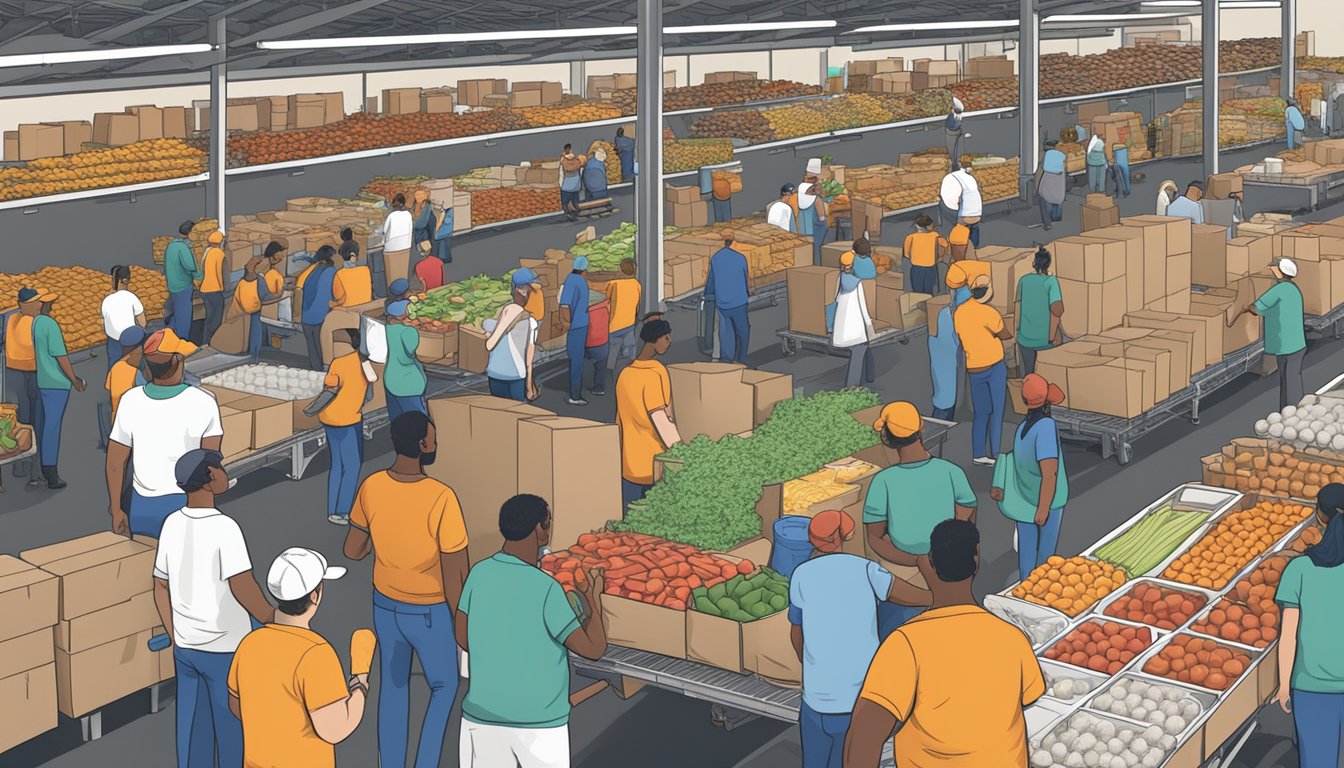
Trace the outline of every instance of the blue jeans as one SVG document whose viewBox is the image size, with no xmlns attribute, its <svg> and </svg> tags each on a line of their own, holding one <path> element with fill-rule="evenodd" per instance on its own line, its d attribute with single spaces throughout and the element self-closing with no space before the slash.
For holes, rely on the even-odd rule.
<svg viewBox="0 0 1344 768">
<path fill-rule="evenodd" d="M 568 191 L 561 189 L 560 194 L 561 206 L 564 213 L 572 218 L 578 213 L 580 198 L 580 190 Z"/>
<path fill-rule="evenodd" d="M 714 222 L 721 223 L 731 220 L 731 200 L 720 200 L 711 196 L 712 205 L 714 216 Z"/>
<path fill-rule="evenodd" d="M 955 409 L 955 404 L 954 406 L 946 409 L 935 407 L 932 408 L 931 417 L 945 421 L 951 421 L 954 419 Z"/>
<path fill-rule="evenodd" d="M 40 464 L 45 467 L 55 467 L 58 463 L 62 424 L 71 391 L 67 389 L 39 389 L 36 432 L 39 437 Z"/>
<path fill-rule="evenodd" d="M 379 656 L 378 746 L 381 766 L 405 766 L 409 727 L 409 686 L 413 656 L 418 657 L 430 690 L 430 697 L 420 731 L 420 740 L 414 764 L 415 768 L 435 768 L 439 765 L 442 745 L 459 684 L 458 660 L 452 611 L 444 601 L 426 605 L 414 605 L 393 600 L 375 591 L 373 597 L 374 627 L 380 644 Z"/>
<path fill-rule="evenodd" d="M 615 376 L 619 373 L 620 361 L 623 357 L 628 362 L 633 361 L 637 353 L 637 346 L 639 341 L 635 333 L 635 327 L 632 326 L 610 334 L 609 339 L 609 366 Z"/>
<path fill-rule="evenodd" d="M 728 309 L 720 307 L 717 309 L 719 317 L 719 325 L 720 361 L 727 362 L 746 363 L 749 346 L 749 335 L 750 329 L 747 305 Z"/>
<path fill-rule="evenodd" d="M 167 324 L 180 338 L 188 340 L 192 323 L 192 289 L 169 293 L 169 304 L 172 315 Z"/>
<path fill-rule="evenodd" d="M 818 222 L 813 224 L 814 229 L 812 235 L 813 241 L 814 261 L 814 265 L 820 265 L 821 261 L 821 251 L 822 247 L 825 243 L 827 232 L 826 222 Z"/>
<path fill-rule="evenodd" d="M 621 479 L 622 502 L 622 509 L 624 513 L 632 502 L 643 499 L 652 485 L 645 485 L 631 482 L 623 478 Z"/>
<path fill-rule="evenodd" d="M 327 506 L 328 516 L 339 516 L 348 518 L 358 486 L 364 451 L 363 442 L 362 423 L 342 427 L 324 426 L 331 454 L 331 469 L 329 473 Z"/>
<path fill-rule="evenodd" d="M 124 355 L 124 350 L 119 341 L 120 340 L 108 338 L 105 343 L 105 353 L 107 357 L 107 368 L 110 373 L 112 366 Z"/>
<path fill-rule="evenodd" d="M 248 314 L 248 353 L 254 362 L 259 360 L 260 352 L 263 342 L 263 324 L 261 320 L 260 312 Z"/>
<path fill-rule="evenodd" d="M 425 396 L 397 396 L 387 393 L 386 398 L 389 420 L 393 421 L 402 414 L 411 411 L 418 411 L 427 415 L 428 414 Z"/>
<path fill-rule="evenodd" d="M 851 713 L 826 714 L 816 712 L 803 701 L 800 712 L 800 732 L 802 751 L 802 768 L 842 768 L 842 761 L 845 737 L 851 721 Z"/>
<path fill-rule="evenodd" d="M 1016 522 L 1020 579 L 1026 579 L 1028 574 L 1041 565 L 1056 552 L 1062 519 L 1063 508 L 1055 508 L 1050 511 L 1044 526 L 1038 526 L 1033 523 Z"/>
<path fill-rule="evenodd" d="M 1296 148 L 1295 137 L 1295 130 L 1292 123 L 1286 121 L 1287 146 L 1288 150 L 1292 150 Z"/>
<path fill-rule="evenodd" d="M 912 265 L 910 270 L 911 282 L 911 288 L 914 292 L 932 295 L 936 293 L 938 273 L 937 266 L 924 267 Z"/>
<path fill-rule="evenodd" d="M 596 393 L 605 392 L 606 377 L 609 354 L 609 347 L 606 343 L 598 346 L 585 348 L 585 357 L 592 361 L 594 369 L 592 391 Z"/>
<path fill-rule="evenodd" d="M 489 393 L 496 397 L 515 400 L 519 402 L 526 402 L 526 379 L 506 380 L 488 378 Z"/>
<path fill-rule="evenodd" d="M 1128 165 L 1118 164 L 1116 166 L 1117 171 L 1116 176 L 1119 188 L 1117 192 L 1127 197 L 1131 194 L 1130 180 L 1131 181 L 1130 169 Z"/>
<path fill-rule="evenodd" d="M 586 340 L 588 328 L 584 326 L 579 328 L 570 328 L 566 335 L 566 353 L 568 358 L 569 376 L 569 393 L 570 399 L 579 400 L 583 395 L 582 379 Z"/>
<path fill-rule="evenodd" d="M 241 722 L 229 710 L 227 680 L 234 654 L 185 649 L 174 646 L 173 651 L 178 687 L 176 705 L 176 742 L 177 764 L 179 768 L 213 768 L 217 749 L 220 768 L 241 768 L 243 759 L 243 735 Z"/>
<path fill-rule="evenodd" d="M 1002 360 L 987 370 L 970 374 L 970 383 L 973 411 L 972 438 L 972 456 L 976 458 L 997 456 L 1001 446 L 1002 419 L 1006 393 L 1006 365 Z"/>
<path fill-rule="evenodd" d="M 877 605 L 879 639 L 884 640 L 893 632 L 907 622 L 924 612 L 927 607 L 919 606 L 908 606 L 898 605 L 884 600 Z"/>
<path fill-rule="evenodd" d="M 979 222 L 969 225 L 969 236 L 970 242 L 974 247 L 979 248 L 980 246 L 980 225 Z"/>
<path fill-rule="evenodd" d="M 223 291 L 205 292 L 201 293 L 205 311 L 205 315 L 202 333 L 202 344 L 209 345 L 214 335 L 222 325 L 225 311 L 225 300 Z"/>
<path fill-rule="evenodd" d="M 185 506 L 187 501 L 185 492 L 152 497 L 142 496 L 132 488 L 128 515 L 131 534 L 148 536 L 157 539 L 160 535 L 162 526 L 167 517 Z M 132 456 L 132 466 L 135 461 Z"/>
<path fill-rule="evenodd" d="M 1104 193 L 1106 184 L 1105 182 L 1107 166 L 1103 165 L 1087 165 L 1086 169 L 1089 191 L 1097 193 Z"/>
<path fill-rule="evenodd" d="M 1290 693 L 1298 745 L 1300 768 L 1336 768 L 1339 762 L 1344 730 L 1344 694 L 1313 693 L 1294 689 Z"/>
</svg>

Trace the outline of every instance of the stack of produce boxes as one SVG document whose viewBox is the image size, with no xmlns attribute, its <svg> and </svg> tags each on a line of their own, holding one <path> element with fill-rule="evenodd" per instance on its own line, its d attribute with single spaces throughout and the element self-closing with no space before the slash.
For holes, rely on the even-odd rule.
<svg viewBox="0 0 1344 768">
<path fill-rule="evenodd" d="M 57 723 L 57 695 L 53 627 L 57 624 L 59 603 L 56 577 L 16 558 L 0 554 L 0 610 L 6 618 L 0 630 L 0 718 L 6 725 L 0 733 L 0 753 L 55 727 Z"/>
</svg>

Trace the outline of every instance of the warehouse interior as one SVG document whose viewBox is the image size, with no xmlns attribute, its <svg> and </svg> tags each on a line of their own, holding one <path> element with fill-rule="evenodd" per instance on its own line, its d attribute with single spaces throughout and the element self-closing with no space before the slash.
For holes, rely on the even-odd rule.
<svg viewBox="0 0 1344 768">
<path fill-rule="evenodd" d="M 985 189 L 979 251 L 1014 250 L 1013 281 L 1025 253 L 1152 215 L 1161 182 L 1233 180 L 1241 202 L 1211 285 L 1187 274 L 1159 290 L 1163 313 L 1191 315 L 1191 295 L 1241 296 L 1237 287 L 1310 236 L 1327 287 L 1309 294 L 1305 392 L 1337 386 L 1344 278 L 1344 150 L 1330 90 L 1344 82 L 1344 44 L 1329 32 L 1344 12 L 1333 0 L 996 0 L 979 3 L 763 3 L 758 0 L 600 0 L 580 7 L 551 0 L 441 4 L 421 0 L 36 2 L 0 0 L 0 232 L 0 317 L 23 286 L 62 292 L 54 310 L 87 391 L 72 394 L 64 418 L 61 491 L 28 486 L 16 455 L 0 454 L 0 556 L 110 530 L 99 420 L 108 365 L 98 310 L 113 265 L 130 264 L 152 329 L 164 325 L 164 249 L 181 221 L 202 223 L 188 238 L 202 251 L 210 229 L 229 231 L 230 283 L 273 237 L 289 236 L 286 291 L 319 244 L 337 245 L 339 228 L 353 224 L 374 278 L 375 316 L 386 309 L 381 221 L 395 192 L 447 188 L 446 211 L 457 215 L 443 289 L 530 265 L 563 278 L 580 245 L 622 237 L 642 285 L 640 313 L 664 312 L 673 334 L 664 363 L 692 366 L 716 360 L 718 336 L 705 333 L 703 257 L 693 270 L 686 250 L 724 228 L 764 227 L 766 207 L 818 157 L 850 206 L 815 266 L 809 236 L 790 231 L 789 255 L 752 275 L 747 368 L 788 378 L 796 398 L 846 389 L 847 353 L 798 324 L 792 273 L 812 275 L 865 231 L 886 259 L 896 295 L 913 295 L 901 244 L 922 212 L 947 234 L 956 214 L 939 205 L 938 183 L 949 169 L 943 124 L 954 100 L 966 102 L 964 152 Z M 1201 389 L 1189 365 L 1180 402 L 1174 382 L 1124 416 L 1065 409 L 1059 418 L 1070 496 L 1056 552 L 1096 561 L 1097 543 L 1190 482 L 1252 493 L 1203 459 L 1256 439 L 1270 455 L 1278 444 L 1252 425 L 1280 409 L 1279 381 L 1256 324 L 1250 347 L 1218 349 Z M 613 644 L 608 666 L 572 661 L 573 691 L 608 684 L 574 708 L 568 724 L 573 766 L 802 766 L 797 712 L 801 677 L 776 684 L 739 657 L 732 673 L 657 649 Z M 219 506 L 241 525 L 257 575 L 286 547 L 311 547 L 347 569 L 313 624 L 349 666 L 349 632 L 371 625 L 372 563 L 341 556 L 347 529 L 325 521 L 330 456 L 319 427 L 295 443 L 296 423 L 283 450 L 248 444 L 224 464 L 238 479 Z M 7 632 L 0 631 L 0 711 L 33 732 L 0 739 L 0 768 L 63 768 L 133 760 L 146 768 L 177 765 L 172 675 L 35 717 L 25 704 L 30 666 L 6 660 Z M 1258 768 L 1300 764 L 1293 721 L 1254 672 L 1234 707 L 1211 708 L 1159 764 Z M 1132 194 L 1091 189 L 1081 163 L 1087 136 L 1073 136 L 1062 217 L 1043 230 L 1034 187 L 1045 139 L 1115 116 L 1133 161 Z M 979 500 L 980 566 L 973 588 L 979 600 L 1021 585 L 1013 524 L 991 498 L 994 468 L 972 465 L 972 399 L 963 393 L 937 454 L 963 467 Z M 908 401 L 931 413 L 930 309 L 899 305 L 881 320 L 894 341 L 875 348 L 875 402 Z M 565 144 L 586 156 L 620 128 L 634 141 L 634 179 L 607 162 L 607 206 L 575 223 L 559 211 L 557 166 Z M 617 421 L 615 386 L 572 404 L 562 334 L 549 333 L 536 369 L 541 395 L 530 404 L 552 414 L 609 426 Z M 467 359 L 467 319 L 426 367 L 429 402 L 487 393 L 484 361 Z M 297 311 L 271 325 L 262 363 L 309 368 Z M 364 724 L 335 749 L 339 765 L 378 765 L 376 665 Z M 394 460 L 385 415 L 366 408 L 362 477 Z M 247 361 L 241 318 L 230 318 L 228 340 L 198 358 L 202 379 Z M 560 471 L 522 465 L 510 454 L 482 484 L 519 491 L 519 477 Z M 729 224 L 714 220 L 712 180 L 724 172 L 739 179 Z M 1045 728 L 1027 720 L 1033 765 L 1043 737 L 1087 704 L 1064 701 Z M 410 736 L 416 738 L 429 694 L 417 665 L 410 688 Z M 71 649 L 44 647 L 63 698 L 69 699 Z M 1090 339 L 1119 326 L 1094 298 L 1079 327 Z M 943 153 L 932 177 L 893 184 L 873 179 L 915 168 L 928 153 Z M 470 433 L 439 434 L 442 464 L 474 448 Z M 1307 119 L 1294 153 L 1282 112 L 1292 97 Z M 460 706 L 445 732 L 442 765 L 458 765 Z M 614 496 L 618 469 L 593 468 L 604 501 Z M 1224 275 L 1234 244 L 1259 260 Z M 635 663 L 670 654 L 675 675 Z M 295 213 L 319 217 L 289 231 L 275 226 Z M 1118 316 L 1159 311 L 1121 298 Z M 1006 408 L 1006 435 L 1023 416 Z M 618 261 L 588 274 L 608 280 Z M 0 402 L 17 402 L 7 378 Z"/>
</svg>

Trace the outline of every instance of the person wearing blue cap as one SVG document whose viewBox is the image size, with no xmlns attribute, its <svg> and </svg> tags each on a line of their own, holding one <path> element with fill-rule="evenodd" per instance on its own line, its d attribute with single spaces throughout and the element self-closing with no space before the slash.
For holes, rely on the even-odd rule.
<svg viewBox="0 0 1344 768">
<path fill-rule="evenodd" d="M 483 322 L 483 328 L 489 335 L 485 344 L 489 358 L 486 372 L 491 396 L 526 402 L 537 397 L 537 391 L 533 376 L 538 321 L 525 309 L 533 286 L 538 279 L 536 273 L 528 268 L 520 268 L 511 275 L 512 301 L 501 308 L 498 316 Z"/>
<path fill-rule="evenodd" d="M 403 299 L 389 303 L 386 309 L 387 324 L 386 329 L 387 359 L 383 376 L 389 419 L 393 420 L 406 411 L 417 411 L 428 414 L 425 396 L 427 380 L 423 367 L 416 356 L 420 339 L 418 329 L 405 323 L 410 302 Z"/>
<path fill-rule="evenodd" d="M 17 293 L 18 308 L 6 314 L 0 326 L 0 345 L 4 350 L 5 374 L 6 378 L 4 390 L 7 401 L 17 405 L 17 419 L 21 423 L 35 426 L 39 407 L 39 395 L 36 378 L 36 356 L 33 346 L 32 328 L 34 320 L 41 311 L 40 292 L 30 287 L 23 287 Z M 40 486 L 39 461 L 35 456 L 31 462 L 19 462 L 15 464 L 15 477 L 29 476 L 28 486 Z"/>
<path fill-rule="evenodd" d="M 725 362 L 747 363 L 749 336 L 748 302 L 750 294 L 749 270 L 746 256 L 733 249 L 734 233 L 726 231 L 721 233 L 724 246 L 711 257 L 704 293 L 704 301 L 714 303 L 718 312 L 720 348 L 720 361 Z"/>
<path fill-rule="evenodd" d="M 141 326 L 134 325 L 121 333 L 118 342 L 123 354 L 113 363 L 105 380 L 105 388 L 108 393 L 108 400 L 98 405 L 99 439 L 99 450 L 106 450 L 107 442 L 121 397 L 132 388 L 143 385 L 147 382 L 140 369 L 143 354 L 141 346 L 147 334 Z"/>
<path fill-rule="evenodd" d="M 410 284 L 407 278 L 397 278 L 390 283 L 388 296 L 385 303 L 385 306 L 393 302 L 398 301 L 406 300 L 410 291 Z"/>
<path fill-rule="evenodd" d="M 312 264 L 303 271 L 296 280 L 296 289 L 300 295 L 301 315 L 301 324 L 306 345 L 309 366 L 311 370 L 324 370 L 321 341 L 321 329 L 334 299 L 333 285 L 336 274 L 335 260 L 336 250 L 332 245 L 322 245 L 316 253 Z"/>
<path fill-rule="evenodd" d="M 589 287 L 584 275 L 588 268 L 588 258 L 579 255 L 574 261 L 571 274 L 564 280 L 559 298 L 561 322 L 566 332 L 566 350 L 569 367 L 569 393 L 568 404 L 576 406 L 585 406 L 589 403 L 583 398 L 583 369 L 589 320 Z"/>
</svg>

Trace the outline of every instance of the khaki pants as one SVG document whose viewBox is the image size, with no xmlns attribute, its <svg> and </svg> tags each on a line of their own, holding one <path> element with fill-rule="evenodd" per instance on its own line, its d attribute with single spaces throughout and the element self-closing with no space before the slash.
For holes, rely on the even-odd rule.
<svg viewBox="0 0 1344 768">
<path fill-rule="evenodd" d="M 393 281 L 400 279 L 409 279 L 410 249 L 396 251 L 385 251 L 383 255 L 385 277 L 389 288 Z"/>
</svg>

